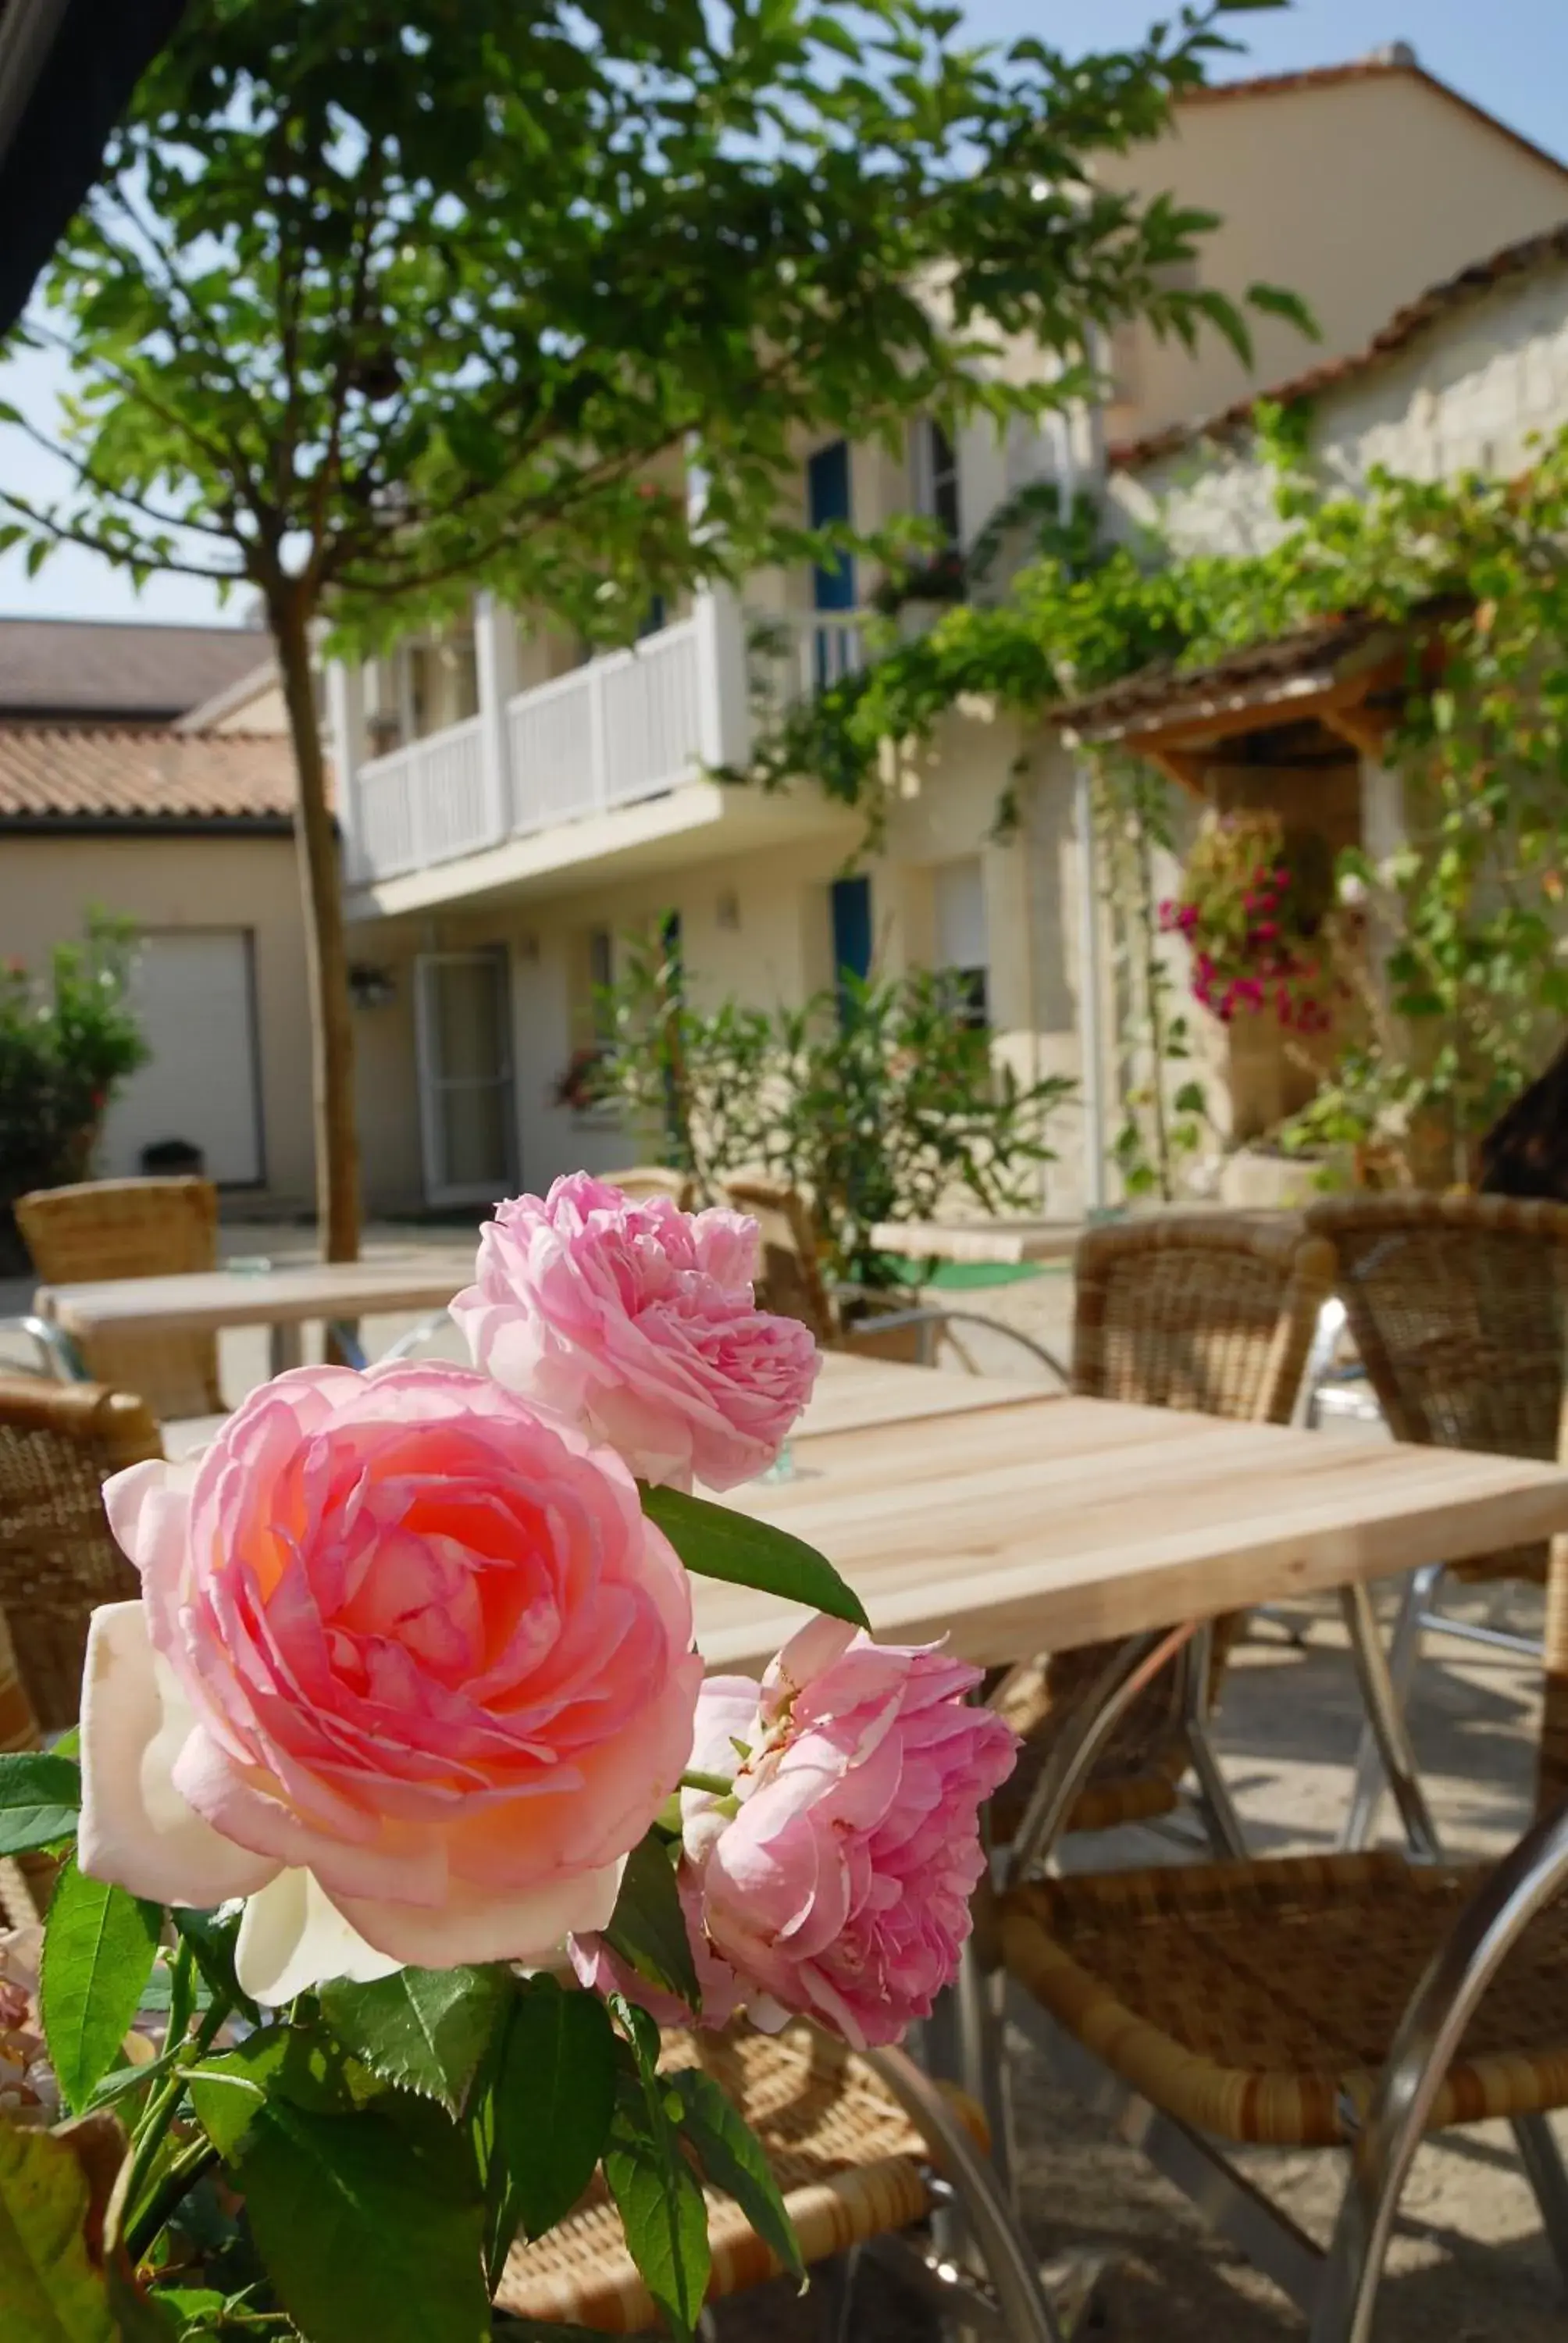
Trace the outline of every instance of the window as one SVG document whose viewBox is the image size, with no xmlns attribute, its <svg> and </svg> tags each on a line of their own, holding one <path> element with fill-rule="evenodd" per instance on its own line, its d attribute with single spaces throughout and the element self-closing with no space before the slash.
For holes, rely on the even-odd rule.
<svg viewBox="0 0 1568 2343">
<path fill-rule="evenodd" d="M 980 1030 L 990 1025 L 989 948 L 986 926 L 982 865 L 978 856 L 938 866 L 933 878 L 937 969 L 951 980 L 956 1014 L 961 1023 Z"/>
<path fill-rule="evenodd" d="M 614 958 L 612 935 L 608 927 L 598 927 L 589 931 L 588 939 L 588 974 L 589 991 L 589 1020 L 595 1043 L 602 1046 L 613 1039 L 613 1018 L 606 996 L 614 981 Z"/>
<path fill-rule="evenodd" d="M 958 453 L 945 427 L 933 417 L 924 417 L 916 426 L 914 483 L 917 508 L 922 516 L 937 522 L 948 545 L 956 546 L 960 542 L 960 504 Z"/>
</svg>

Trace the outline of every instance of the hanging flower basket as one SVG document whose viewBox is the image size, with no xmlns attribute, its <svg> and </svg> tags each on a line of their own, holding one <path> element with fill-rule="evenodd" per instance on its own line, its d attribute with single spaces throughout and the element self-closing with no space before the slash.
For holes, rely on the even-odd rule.
<svg viewBox="0 0 1568 2343">
<path fill-rule="evenodd" d="M 1264 810 L 1210 816 L 1189 853 L 1179 891 L 1158 907 L 1161 929 L 1182 937 L 1191 953 L 1191 992 L 1197 1002 L 1227 1026 L 1241 1017 L 1261 1017 L 1305 1038 L 1331 1031 L 1339 1005 L 1352 995 L 1336 968 L 1331 924 L 1334 909 L 1333 858 L 1327 841 L 1311 832 L 1287 832 L 1279 814 Z"/>
</svg>

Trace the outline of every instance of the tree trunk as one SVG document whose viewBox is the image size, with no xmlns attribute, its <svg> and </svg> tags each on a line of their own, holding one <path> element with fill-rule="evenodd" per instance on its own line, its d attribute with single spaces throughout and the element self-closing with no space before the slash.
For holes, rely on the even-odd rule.
<svg viewBox="0 0 1568 2343">
<path fill-rule="evenodd" d="M 268 604 L 289 721 L 298 789 L 295 830 L 303 905 L 310 1017 L 317 1222 L 323 1259 L 345 1262 L 358 1258 L 361 1214 L 359 1158 L 354 1093 L 353 1041 L 337 846 L 327 799 L 324 755 L 314 693 L 307 614 L 298 595 L 284 593 Z"/>
</svg>

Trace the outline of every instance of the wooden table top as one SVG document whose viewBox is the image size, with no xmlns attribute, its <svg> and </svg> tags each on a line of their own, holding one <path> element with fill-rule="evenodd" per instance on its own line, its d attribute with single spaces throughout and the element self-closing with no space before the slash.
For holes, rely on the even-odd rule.
<svg viewBox="0 0 1568 2343">
<path fill-rule="evenodd" d="M 1070 1260 L 1084 1230 L 1085 1222 L 978 1218 L 972 1221 L 888 1222 L 872 1226 L 869 1244 L 873 1251 L 917 1260 L 931 1260 L 974 1265 L 1014 1266 L 1029 1262 Z"/>
<path fill-rule="evenodd" d="M 1568 1467 L 1260 1425 L 1084 1399 L 1027 1396 L 957 1413 L 805 1433 L 793 1443 L 794 1478 L 734 1490 L 725 1502 L 794 1532 L 825 1553 L 858 1591 L 880 1637 L 916 1644 L 945 1636 L 960 1654 L 987 1665 L 1306 1594 L 1568 1532 Z M 757 1672 L 805 1615 L 795 1607 L 744 1587 L 695 1581 L 699 1643 L 711 1668 Z M 960 1377 L 930 1374 L 930 1382 L 962 1387 Z"/>
<path fill-rule="evenodd" d="M 375 1259 L 351 1263 L 307 1262 L 259 1271 L 235 1269 L 43 1287 L 36 1297 L 37 1311 L 76 1337 L 91 1337 L 95 1332 L 216 1331 L 225 1328 L 439 1310 L 445 1307 L 465 1281 L 463 1271 L 450 1261 L 416 1256 L 404 1260 Z"/>
</svg>

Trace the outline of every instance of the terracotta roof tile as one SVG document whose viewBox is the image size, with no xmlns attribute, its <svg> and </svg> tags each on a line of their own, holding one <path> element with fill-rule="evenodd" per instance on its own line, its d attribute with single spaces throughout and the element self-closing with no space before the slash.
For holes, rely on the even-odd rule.
<svg viewBox="0 0 1568 2343">
<path fill-rule="evenodd" d="M 0 715 L 78 717 L 84 719 L 167 721 L 193 709 L 255 669 L 268 652 L 267 637 L 254 628 L 0 618 Z"/>
<path fill-rule="evenodd" d="M 290 745 L 281 736 L 223 732 L 202 734 L 139 728 L 0 724 L 0 825 L 116 822 L 268 821 L 281 826 L 291 819 L 295 787 Z"/>
<path fill-rule="evenodd" d="M 1200 439 L 1221 439 L 1243 434 L 1261 401 L 1287 406 L 1312 397 L 1392 360 L 1437 319 L 1480 299 L 1505 281 L 1568 260 L 1568 220 L 1554 227 L 1503 247 L 1430 287 L 1398 311 L 1362 349 L 1322 363 L 1284 382 L 1251 394 L 1216 414 L 1194 422 L 1172 425 L 1139 440 L 1111 447 L 1107 458 L 1114 468 L 1132 470 Z"/>
</svg>

